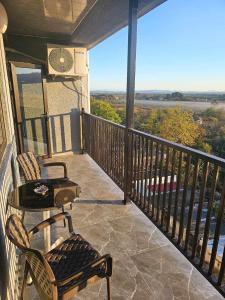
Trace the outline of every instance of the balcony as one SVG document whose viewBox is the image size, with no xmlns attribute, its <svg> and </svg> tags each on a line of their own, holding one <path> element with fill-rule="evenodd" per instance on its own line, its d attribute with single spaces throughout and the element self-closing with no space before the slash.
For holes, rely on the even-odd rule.
<svg viewBox="0 0 225 300">
<path fill-rule="evenodd" d="M 16 164 L 16 139 L 18 153 L 29 150 L 42 155 L 52 155 L 80 150 L 80 139 L 84 154 L 61 156 L 69 165 L 69 177 L 81 186 L 82 194 L 71 212 L 75 229 L 91 242 L 101 253 L 111 253 L 114 259 L 113 288 L 113 299 L 222 299 L 225 294 L 224 284 L 225 258 L 224 242 L 225 230 L 224 216 L 225 202 L 225 160 L 201 152 L 166 140 L 131 129 L 133 116 L 137 18 L 166 1 L 162 0 L 116 1 L 85 1 L 87 5 L 76 7 L 77 1 L 58 1 L 57 7 L 47 1 L 29 1 L 29 15 L 26 1 L 21 0 L 13 3 L 3 0 L 10 20 L 4 46 L 2 34 L 6 31 L 7 21 L 0 33 L 0 50 L 3 60 L 0 64 L 4 78 L 1 93 L 7 121 L 8 139 L 4 144 L 5 156 L 1 166 L 1 228 L 4 228 L 8 213 L 7 196 L 15 182 Z M 89 111 L 88 73 L 80 81 L 61 74 L 60 78 L 44 74 L 47 69 L 47 44 L 68 45 L 77 45 L 90 49 L 123 27 L 129 23 L 127 89 L 127 112 L 126 128 L 83 112 L 80 136 L 80 111 L 82 107 Z M 18 86 L 16 68 L 37 69 L 42 76 L 39 83 L 42 106 L 38 116 L 31 118 L 22 114 L 24 108 L 21 104 L 24 99 Z M 1 288 L 7 295 L 7 299 L 17 299 L 14 295 L 17 285 L 16 250 L 6 240 L 3 229 L 1 233 L 4 272 L 11 275 L 1 280 Z M 105 286 L 100 284 L 81 292 L 75 299 L 105 299 Z M 28 227 L 41 222 L 41 215 L 29 213 L 24 220 Z M 52 232 L 52 244 L 57 237 L 66 235 L 62 224 Z M 11 75 L 12 100 L 10 94 L 6 63 L 11 62 Z M 35 289 L 31 286 L 27 290 L 27 299 L 38 299 Z M 43 249 L 42 239 L 39 235 L 34 246 Z M 15 122 L 16 138 L 14 134 L 12 112 Z M 79 14 L 73 20 L 73 9 Z M 29 106 L 32 101 L 31 97 L 27 99 Z M 47 176 L 57 176 L 56 172 Z M 6 255 L 10 246 L 11 251 Z"/>
<path fill-rule="evenodd" d="M 123 193 L 121 190 L 87 154 L 83 155 L 68 155 L 60 157 L 69 165 L 69 175 L 71 179 L 79 183 L 82 188 L 82 192 L 80 200 L 75 204 L 72 211 L 69 210 L 72 216 L 75 230 L 80 233 L 86 238 L 102 253 L 111 253 L 114 259 L 114 270 L 112 280 L 113 291 L 112 291 L 113 299 L 139 299 L 143 300 L 148 299 L 224 299 L 177 249 L 144 214 L 131 202 L 125 206 L 122 202 L 123 198 Z M 75 299 L 105 299 L 106 293 L 104 282 L 83 290 Z M 25 220 L 26 224 L 30 226 L 41 220 L 41 216 L 37 216 L 37 213 L 31 213 L 26 216 Z M 57 235 L 57 237 L 65 235 L 66 230 L 64 229 L 63 224 L 58 226 L 52 234 L 52 242 Z M 30 286 L 27 290 L 27 299 L 39 299 L 34 288 Z M 40 246 L 41 238 L 34 241 Z M 53 175 L 58 175 L 56 170 Z"/>
<path fill-rule="evenodd" d="M 205 277 L 223 293 L 225 260 L 224 249 L 224 218 L 223 214 L 225 201 L 224 197 L 225 189 L 224 178 L 225 160 L 166 140 L 131 129 L 128 132 L 128 146 L 125 151 L 125 128 L 121 126 L 89 114 L 83 113 L 83 136 L 84 148 L 87 152 L 103 169 L 125 193 L 125 197 L 131 199 L 142 211 L 196 267 Z M 219 209 L 215 213 L 215 206 Z M 125 164 L 127 158 L 127 167 Z"/>
</svg>

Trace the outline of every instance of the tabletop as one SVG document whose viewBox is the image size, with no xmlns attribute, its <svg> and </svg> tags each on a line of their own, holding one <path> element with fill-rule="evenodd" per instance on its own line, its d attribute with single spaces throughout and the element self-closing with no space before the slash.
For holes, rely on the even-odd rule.
<svg viewBox="0 0 225 300">
<path fill-rule="evenodd" d="M 11 192 L 8 197 L 8 205 L 20 210 L 25 211 L 44 211 L 56 209 L 60 208 L 65 204 L 73 202 L 75 198 L 79 197 L 81 191 L 80 186 L 76 183 L 68 179 L 40 179 L 40 180 L 28 182 L 25 184 L 18 187 Z M 34 189 L 40 185 L 44 185 L 48 187 L 48 191 L 43 195 L 35 193 Z"/>
</svg>

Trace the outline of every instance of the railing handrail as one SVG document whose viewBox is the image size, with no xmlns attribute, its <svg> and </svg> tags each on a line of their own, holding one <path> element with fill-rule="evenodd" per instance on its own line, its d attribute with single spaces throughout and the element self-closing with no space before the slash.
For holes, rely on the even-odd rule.
<svg viewBox="0 0 225 300">
<path fill-rule="evenodd" d="M 168 140 L 154 135 L 150 134 L 134 129 L 129 129 L 129 132 L 132 132 L 147 138 L 149 138 L 156 142 L 158 142 L 170 147 L 174 148 L 179 151 L 181 151 L 185 153 L 194 155 L 198 156 L 198 158 L 215 164 L 223 168 L 225 168 L 225 159 L 219 157 L 214 155 L 208 154 L 204 152 L 184 145 L 174 142 Z M 103 121 L 120 128 L 125 130 L 125 126 L 116 123 L 95 115 L 84 112 L 82 113 Z"/>
<path fill-rule="evenodd" d="M 60 117 L 70 116 L 71 114 L 71 112 L 67 112 L 69 113 L 64 113 L 51 115 L 47 114 L 48 115 L 42 114 L 40 116 L 36 117 L 30 117 L 23 120 L 25 121 L 30 121 L 35 120 L 33 121 L 40 120 L 41 120 L 47 117 L 51 119 L 51 118 Z"/>
<path fill-rule="evenodd" d="M 102 121 L 106 122 L 117 127 L 122 128 L 120 129 L 125 129 L 125 126 L 114 122 L 103 118 L 92 114 L 90 114 L 86 112 L 81 112 L 85 115 L 87 115 L 92 117 L 96 119 L 98 119 Z"/>
<path fill-rule="evenodd" d="M 214 155 L 208 154 L 204 152 L 187 146 L 173 142 L 157 136 L 153 135 L 134 129 L 129 129 L 129 131 L 135 133 L 144 137 L 149 138 L 156 142 L 159 142 L 165 145 L 176 149 L 176 150 L 184 152 L 188 154 L 190 153 L 193 155 L 197 155 L 199 159 L 206 160 L 209 162 L 213 163 L 221 167 L 225 167 L 225 159 L 219 157 Z"/>
</svg>

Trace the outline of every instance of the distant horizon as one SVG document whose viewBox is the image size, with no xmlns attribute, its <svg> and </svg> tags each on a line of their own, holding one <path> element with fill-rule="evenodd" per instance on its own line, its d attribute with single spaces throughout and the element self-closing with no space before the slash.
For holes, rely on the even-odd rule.
<svg viewBox="0 0 225 300">
<path fill-rule="evenodd" d="M 225 90 L 205 90 L 200 91 L 190 90 L 180 90 L 172 89 L 174 90 L 156 89 L 151 90 L 147 89 L 138 89 L 134 92 L 143 93 L 164 93 L 175 93 L 173 92 L 188 93 L 205 94 L 211 94 L 209 93 L 216 94 L 225 94 Z M 108 92 L 115 93 L 126 93 L 126 90 L 108 89 L 91 89 L 90 91 L 91 93 L 96 92 L 105 92 L 110 93 Z"/>
</svg>

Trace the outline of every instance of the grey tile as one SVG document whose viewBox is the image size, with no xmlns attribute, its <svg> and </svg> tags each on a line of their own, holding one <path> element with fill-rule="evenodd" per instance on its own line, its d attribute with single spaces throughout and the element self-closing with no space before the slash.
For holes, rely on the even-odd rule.
<svg viewBox="0 0 225 300">
<path fill-rule="evenodd" d="M 64 160 L 68 165 L 70 178 L 81 185 L 82 191 L 80 199 L 73 206 L 73 210 L 68 210 L 72 217 L 75 230 L 81 234 L 97 249 L 102 253 L 111 253 L 114 259 L 112 283 L 112 290 L 113 300 L 126 300 L 130 299 L 137 300 L 188 300 L 203 299 L 214 300 L 223 298 L 210 284 L 185 258 L 154 225 L 134 204 L 122 205 L 123 193 L 88 155 L 69 155 L 54 158 L 51 160 Z M 93 300 L 106 299 L 106 281 L 102 281 L 80 292 L 74 299 L 83 300 Z M 52 230 L 52 241 L 59 236 L 66 237 L 66 230 L 61 223 Z M 42 220 L 42 214 L 26 214 L 26 223 L 30 226 Z M 26 299 L 38 299 L 36 292 L 33 287 L 28 287 Z M 49 175 L 50 177 L 60 175 L 61 169 L 54 169 Z M 41 247 L 43 237 L 39 236 L 35 242 Z"/>
</svg>

